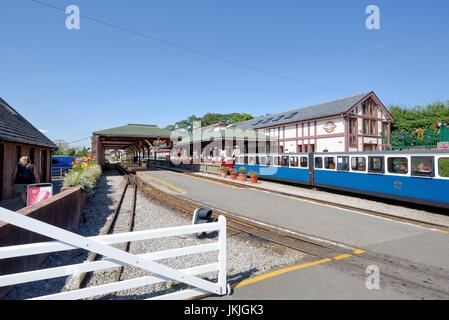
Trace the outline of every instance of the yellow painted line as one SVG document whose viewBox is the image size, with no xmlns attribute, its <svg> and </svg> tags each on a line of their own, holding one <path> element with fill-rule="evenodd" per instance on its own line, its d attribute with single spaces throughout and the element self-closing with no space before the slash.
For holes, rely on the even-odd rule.
<svg viewBox="0 0 449 320">
<path fill-rule="evenodd" d="M 312 262 L 298 265 L 289 267 L 279 270 L 271 272 L 258 276 L 248 279 L 244 280 L 233 286 L 235 289 L 238 288 L 261 281 L 281 275 L 290 272 L 311 267 L 332 261 L 332 259 L 324 259 Z"/>
<path fill-rule="evenodd" d="M 149 175 L 150 174 L 142 174 L 144 175 L 144 179 L 147 179 L 153 182 L 161 184 L 175 191 L 176 192 L 183 194 L 187 193 L 186 192 L 185 190 L 173 184 L 168 182 L 154 177 Z"/>
<path fill-rule="evenodd" d="M 354 254 L 358 255 L 366 253 L 366 251 L 362 249 L 355 249 L 354 251 L 353 249 L 353 254 Z"/>
<path fill-rule="evenodd" d="M 354 256 L 350 254 L 342 254 L 340 255 L 339 255 L 335 257 L 334 256 L 334 260 L 341 260 Z"/>
<path fill-rule="evenodd" d="M 212 184 L 221 185 L 219 186 L 224 186 L 235 189 L 242 189 L 242 187 L 231 185 L 225 183 L 224 179 L 220 179 L 219 177 L 215 178 L 213 178 L 214 180 L 207 179 L 203 177 L 200 176 L 202 175 L 193 176 L 195 175 L 189 175 L 189 177 L 191 177 L 195 179 L 204 181 L 208 182 Z"/>
</svg>

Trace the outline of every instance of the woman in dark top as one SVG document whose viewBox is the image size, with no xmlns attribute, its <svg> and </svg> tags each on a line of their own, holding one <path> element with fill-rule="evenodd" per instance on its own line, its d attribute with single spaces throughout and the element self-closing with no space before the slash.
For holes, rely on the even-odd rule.
<svg viewBox="0 0 449 320">
<path fill-rule="evenodd" d="M 29 157 L 23 156 L 25 157 L 21 157 L 13 175 L 13 183 L 15 187 L 15 194 L 19 194 L 20 192 L 23 203 L 26 204 L 26 191 L 29 184 L 39 183 L 39 176 L 37 171 L 34 165 L 30 161 Z"/>
</svg>

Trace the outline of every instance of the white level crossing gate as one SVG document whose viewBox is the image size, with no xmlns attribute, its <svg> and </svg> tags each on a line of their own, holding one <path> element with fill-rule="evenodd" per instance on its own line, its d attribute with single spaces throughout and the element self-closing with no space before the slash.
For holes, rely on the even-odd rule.
<svg viewBox="0 0 449 320">
<path fill-rule="evenodd" d="M 5 222 L 54 239 L 54 241 L 4 247 L 0 247 L 0 260 L 10 258 L 78 249 L 83 249 L 103 256 L 103 260 L 5 275 L 0 276 L 0 287 L 8 286 L 53 278 L 75 275 L 82 273 L 108 269 L 128 265 L 136 267 L 152 274 L 151 275 L 102 285 L 33 298 L 37 300 L 82 299 L 110 293 L 173 280 L 188 285 L 192 288 L 156 297 L 152 299 L 185 299 L 209 293 L 220 295 L 224 295 L 228 293 L 226 270 L 226 219 L 223 215 L 219 217 L 218 222 L 196 225 L 182 226 L 91 237 L 85 237 L 5 209 L 0 207 L 0 220 Z M 111 245 L 119 243 L 145 240 L 215 231 L 218 231 L 218 241 L 204 244 L 136 255 L 115 248 Z M 217 262 L 179 270 L 155 262 L 159 260 L 214 251 L 218 252 Z M 213 282 L 202 279 L 199 275 L 218 271 L 218 282 Z"/>
</svg>

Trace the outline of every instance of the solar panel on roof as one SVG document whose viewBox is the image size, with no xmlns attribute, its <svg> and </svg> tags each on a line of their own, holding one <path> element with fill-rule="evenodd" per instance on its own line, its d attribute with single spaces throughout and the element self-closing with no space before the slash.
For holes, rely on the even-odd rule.
<svg viewBox="0 0 449 320">
<path fill-rule="evenodd" d="M 264 124 L 269 122 L 274 118 L 269 118 L 267 119 L 260 123 L 263 124 Z"/>
<path fill-rule="evenodd" d="M 281 120 L 284 116 L 285 115 L 280 115 L 282 116 L 279 116 L 272 120 L 272 122 L 275 122 Z"/>
<path fill-rule="evenodd" d="M 293 117 L 298 114 L 298 112 L 294 112 L 285 117 L 285 119 L 289 119 Z"/>
<path fill-rule="evenodd" d="M 254 126 L 255 126 L 261 123 L 263 120 L 260 120 L 255 123 L 251 125 Z"/>
</svg>

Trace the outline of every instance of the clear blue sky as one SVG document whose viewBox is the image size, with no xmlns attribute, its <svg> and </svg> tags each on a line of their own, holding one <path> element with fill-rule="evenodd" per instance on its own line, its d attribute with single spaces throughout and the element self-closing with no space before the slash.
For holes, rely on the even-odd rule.
<svg viewBox="0 0 449 320">
<path fill-rule="evenodd" d="M 410 106 L 449 99 L 449 0 L 420 1 L 391 0 L 381 1 L 331 0 L 327 1 L 197 0 L 192 1 L 152 0 L 58 0 L 41 0 L 59 7 L 76 4 L 83 14 L 204 52 L 331 89 L 322 89 L 259 73 L 175 48 L 81 18 L 81 30 L 68 31 L 65 27 L 66 13 L 26 0 L 0 0 L 0 95 L 37 127 L 46 130 L 50 138 L 71 141 L 90 136 L 93 131 L 130 123 L 150 123 L 164 126 L 185 118 L 191 114 L 201 115 L 208 112 L 246 112 L 256 115 L 283 111 L 367 91 L 374 90 L 386 105 L 398 103 Z M 379 5 L 381 12 L 381 30 L 366 30 L 365 25 L 365 8 L 370 4 Z M 89 145 L 89 140 L 79 144 Z"/>
</svg>

